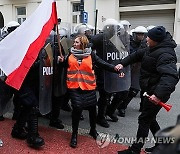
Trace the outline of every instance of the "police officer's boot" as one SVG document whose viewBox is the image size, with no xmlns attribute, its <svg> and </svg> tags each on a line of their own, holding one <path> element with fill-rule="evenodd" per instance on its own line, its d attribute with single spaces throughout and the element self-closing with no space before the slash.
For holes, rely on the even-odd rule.
<svg viewBox="0 0 180 154">
<path fill-rule="evenodd" d="M 125 117 L 125 113 L 126 113 L 125 109 L 119 108 L 118 109 L 118 116 L 123 117 Z"/>
<path fill-rule="evenodd" d="M 29 118 L 28 123 L 28 131 L 27 142 L 29 145 L 30 146 L 34 148 L 38 148 L 44 145 L 45 144 L 44 139 L 39 136 L 38 131 L 38 109 L 36 108 L 32 108 Z"/>
<path fill-rule="evenodd" d="M 120 100 L 118 96 L 114 95 L 114 96 L 110 105 L 108 105 L 106 115 L 110 117 L 113 122 L 117 122 L 118 120 L 118 118 L 116 114 L 115 113 L 116 108 L 117 109 L 119 105 L 121 100 Z"/>
<path fill-rule="evenodd" d="M 28 108 L 22 107 L 20 107 L 19 116 L 16 122 L 13 127 L 11 134 L 11 135 L 13 138 L 22 139 L 26 139 L 27 137 L 27 133 L 25 129 L 25 127 L 27 120 L 28 115 L 29 117 L 29 112 Z"/>
<path fill-rule="evenodd" d="M 58 129 L 63 129 L 64 127 L 64 125 L 63 125 L 61 120 L 59 119 L 60 113 L 60 100 L 61 102 L 60 98 L 62 97 L 55 97 L 54 95 L 52 102 L 52 110 L 50 116 L 50 121 L 49 126 L 54 127 Z"/>
<path fill-rule="evenodd" d="M 103 127 L 108 128 L 109 128 L 110 125 L 108 123 L 105 117 L 106 113 L 107 105 L 105 104 L 100 104 L 98 105 L 98 109 L 97 124 L 98 124 Z"/>
</svg>

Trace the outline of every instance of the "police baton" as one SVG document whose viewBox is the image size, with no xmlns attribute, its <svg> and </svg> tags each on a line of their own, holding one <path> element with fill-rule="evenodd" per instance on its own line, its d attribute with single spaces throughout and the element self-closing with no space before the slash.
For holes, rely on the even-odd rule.
<svg viewBox="0 0 180 154">
<path fill-rule="evenodd" d="M 167 112 L 172 108 L 172 105 L 166 104 L 163 102 L 158 102 L 158 106 L 159 105 L 164 108 L 165 108 Z M 143 96 L 145 96 L 149 98 L 150 98 L 150 95 L 147 94 L 147 92 L 144 92 Z"/>
</svg>

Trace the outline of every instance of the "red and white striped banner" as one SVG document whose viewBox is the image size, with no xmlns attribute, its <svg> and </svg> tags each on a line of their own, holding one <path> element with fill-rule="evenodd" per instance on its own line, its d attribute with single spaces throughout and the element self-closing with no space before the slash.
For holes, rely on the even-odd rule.
<svg viewBox="0 0 180 154">
<path fill-rule="evenodd" d="M 57 24 L 57 17 L 56 4 L 55 0 L 43 0 L 42 2 L 33 14 L 14 31 L 11 33 L 4 39 L 0 42 L 0 68 L 6 75 L 7 76 L 6 83 L 10 86 L 16 89 L 20 89 L 21 86 L 30 68 L 36 59 L 39 53 L 39 52 L 44 45 L 46 40 L 49 35 L 55 24 Z"/>
</svg>

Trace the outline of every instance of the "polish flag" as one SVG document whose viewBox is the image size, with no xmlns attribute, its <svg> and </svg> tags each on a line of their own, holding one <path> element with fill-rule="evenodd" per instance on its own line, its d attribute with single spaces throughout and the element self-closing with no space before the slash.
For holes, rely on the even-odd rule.
<svg viewBox="0 0 180 154">
<path fill-rule="evenodd" d="M 6 81 L 4 82 L 10 86 L 18 90 L 19 90 L 30 68 L 38 56 L 39 52 L 44 45 L 46 40 L 49 35 L 55 24 L 57 24 L 57 17 L 56 4 L 55 0 L 43 0 L 39 6 L 33 14 L 14 31 L 11 33 L 4 39 L 0 42 L 0 67 L 7 77 Z"/>
</svg>

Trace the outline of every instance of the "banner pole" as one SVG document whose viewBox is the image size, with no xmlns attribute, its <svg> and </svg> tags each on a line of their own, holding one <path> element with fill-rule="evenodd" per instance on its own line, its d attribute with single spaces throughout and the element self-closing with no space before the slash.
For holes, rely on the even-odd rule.
<svg viewBox="0 0 180 154">
<path fill-rule="evenodd" d="M 56 26 L 57 36 L 57 40 L 59 49 L 60 57 L 63 57 L 62 50 L 61 50 L 60 37 L 58 26 L 58 23 Z"/>
</svg>

